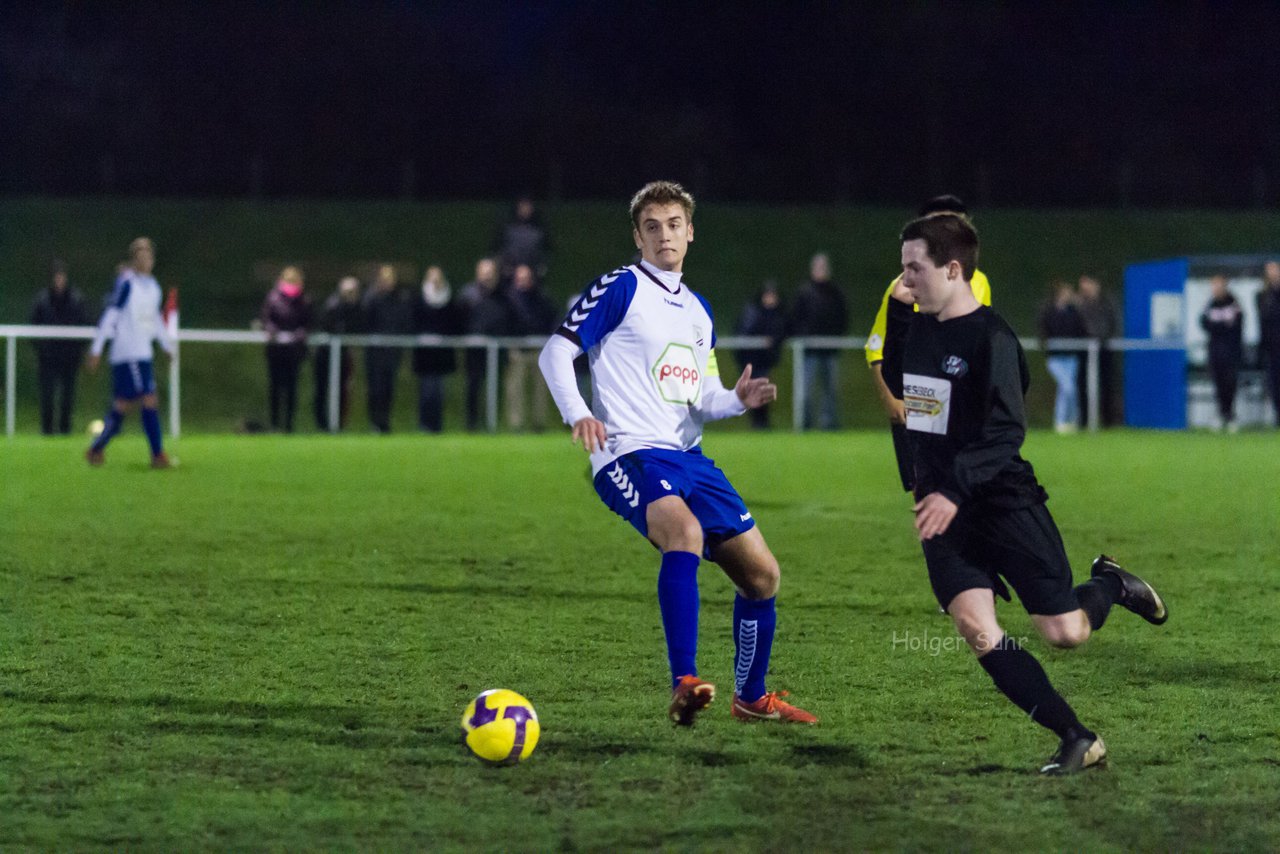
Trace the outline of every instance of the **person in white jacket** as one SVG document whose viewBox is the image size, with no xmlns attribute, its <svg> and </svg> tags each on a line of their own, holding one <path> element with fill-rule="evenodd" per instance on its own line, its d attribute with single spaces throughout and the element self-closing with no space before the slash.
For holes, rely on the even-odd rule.
<svg viewBox="0 0 1280 854">
<path fill-rule="evenodd" d="M 718 564 L 738 589 L 734 604 L 735 688 L 731 714 L 737 719 L 816 723 L 817 717 L 782 700 L 779 693 L 766 691 L 765 682 L 776 622 L 775 602 L 780 570 L 752 515 L 722 471 L 700 449 L 703 423 L 740 414 L 775 400 L 778 390 L 768 379 L 754 377 L 748 364 L 732 390 L 723 387 L 716 364 L 714 319 L 708 303 L 683 282 L 682 265 L 693 235 L 694 198 L 678 184 L 662 181 L 647 184 L 631 201 L 633 236 L 642 260 L 598 278 L 587 287 L 539 355 L 539 365 L 561 414 L 590 456 L 596 491 L 608 507 L 630 523 L 662 552 L 657 588 L 674 688 L 669 713 L 674 723 L 687 726 L 714 699 L 715 685 L 699 678 L 695 660 L 699 606 L 696 571 L 703 556 Z M 586 351 L 592 376 L 592 407 L 586 406 L 575 380 L 573 360 Z"/>
<path fill-rule="evenodd" d="M 142 423 L 149 443 L 152 468 L 170 468 L 170 461 L 163 449 L 156 386 L 153 369 L 153 342 L 158 341 L 166 353 L 173 355 L 176 346 L 161 316 L 162 291 L 154 276 L 155 248 L 148 237 L 139 237 L 129 244 L 129 263 L 121 270 L 91 346 L 88 367 L 91 372 L 97 370 L 107 339 L 111 338 L 110 359 L 113 383 L 113 402 L 104 419 L 104 427 L 85 454 L 90 465 L 99 466 L 104 462 L 104 449 L 120 430 L 125 416 L 140 403 Z"/>
</svg>

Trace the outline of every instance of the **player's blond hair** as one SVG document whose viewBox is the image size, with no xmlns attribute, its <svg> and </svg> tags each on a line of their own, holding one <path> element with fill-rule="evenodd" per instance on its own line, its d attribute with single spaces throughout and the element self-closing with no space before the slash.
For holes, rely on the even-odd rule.
<svg viewBox="0 0 1280 854">
<path fill-rule="evenodd" d="M 130 258 L 134 258 L 141 252 L 145 250 L 154 253 L 154 245 L 149 237 L 141 236 L 133 240 L 129 245 L 129 252 Z"/>
<path fill-rule="evenodd" d="M 639 230 L 640 216 L 645 207 L 651 204 L 665 205 L 678 203 L 684 209 L 687 220 L 691 223 L 695 207 L 694 197 L 678 183 L 670 181 L 654 181 L 647 184 L 633 196 L 630 206 L 630 212 L 634 227 Z"/>
</svg>

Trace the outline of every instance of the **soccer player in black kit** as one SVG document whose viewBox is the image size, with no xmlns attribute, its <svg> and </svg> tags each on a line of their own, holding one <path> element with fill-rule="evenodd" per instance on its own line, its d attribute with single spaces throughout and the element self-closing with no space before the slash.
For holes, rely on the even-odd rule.
<svg viewBox="0 0 1280 854">
<path fill-rule="evenodd" d="M 1107 753 L 1101 737 L 1081 723 L 1068 702 L 1056 692 L 1039 662 L 1004 633 L 996 618 L 995 594 L 1010 598 L 1006 583 L 1014 589 L 1041 636 L 1053 646 L 1068 648 L 1082 644 L 1104 621 L 1115 603 L 1158 625 L 1167 620 L 1167 609 L 1154 588 L 1104 555 L 1094 560 L 1089 581 L 1075 587 L 1060 534 L 1044 503 L 1048 497 L 1020 452 L 1026 429 L 1024 397 L 1029 382 L 1026 358 L 1013 331 L 1000 316 L 974 298 L 969 282 L 977 265 L 978 235 L 964 216 L 945 214 L 914 220 L 901 232 L 903 280 L 919 307 L 907 334 L 901 372 L 887 378 L 891 389 L 905 401 L 907 431 L 914 450 L 915 520 L 934 593 L 1001 693 L 1061 739 L 1059 749 L 1041 769 L 1044 774 L 1069 774 L 1103 762 Z"/>
</svg>

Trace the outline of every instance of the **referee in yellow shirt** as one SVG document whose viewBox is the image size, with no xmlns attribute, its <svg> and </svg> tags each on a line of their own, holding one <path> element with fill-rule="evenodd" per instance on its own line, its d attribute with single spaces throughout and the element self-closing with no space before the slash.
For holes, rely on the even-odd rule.
<svg viewBox="0 0 1280 854">
<path fill-rule="evenodd" d="M 890 420 L 893 442 L 901 480 L 905 490 L 911 491 L 914 484 L 913 461 L 905 430 L 905 411 L 900 389 L 890 389 L 884 378 L 886 365 L 900 369 L 889 372 L 891 376 L 900 376 L 903 340 L 912 315 L 917 310 L 910 292 L 902 285 L 900 276 L 892 281 L 884 294 L 864 349 L 878 396 Z M 917 212 L 920 217 L 941 214 L 955 214 L 967 217 L 967 209 L 963 201 L 953 195 L 940 195 L 927 201 Z M 991 292 L 987 276 L 978 269 L 970 280 L 973 294 L 982 305 L 991 306 Z"/>
</svg>

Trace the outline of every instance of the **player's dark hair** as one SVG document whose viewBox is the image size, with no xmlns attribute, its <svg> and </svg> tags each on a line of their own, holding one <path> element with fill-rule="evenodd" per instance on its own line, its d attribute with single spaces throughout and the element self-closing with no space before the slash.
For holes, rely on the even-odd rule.
<svg viewBox="0 0 1280 854">
<path fill-rule="evenodd" d="M 671 181 L 654 181 L 646 185 L 633 196 L 630 206 L 630 212 L 634 227 L 639 230 L 640 224 L 639 217 L 644 208 L 651 204 L 665 205 L 674 203 L 683 206 L 687 221 L 692 222 L 695 204 L 693 196 L 679 184 Z"/>
<path fill-rule="evenodd" d="M 951 213 L 967 215 L 968 211 L 964 202 L 957 196 L 950 194 L 943 194 L 931 198 L 922 205 L 917 212 L 918 218 L 940 213 Z"/>
<path fill-rule="evenodd" d="M 925 241 L 927 255 L 936 266 L 941 267 L 954 260 L 960 263 L 965 281 L 971 281 L 977 267 L 979 244 L 977 231 L 969 220 L 961 215 L 946 213 L 918 218 L 907 224 L 900 235 L 901 243 L 918 239 Z"/>
</svg>

